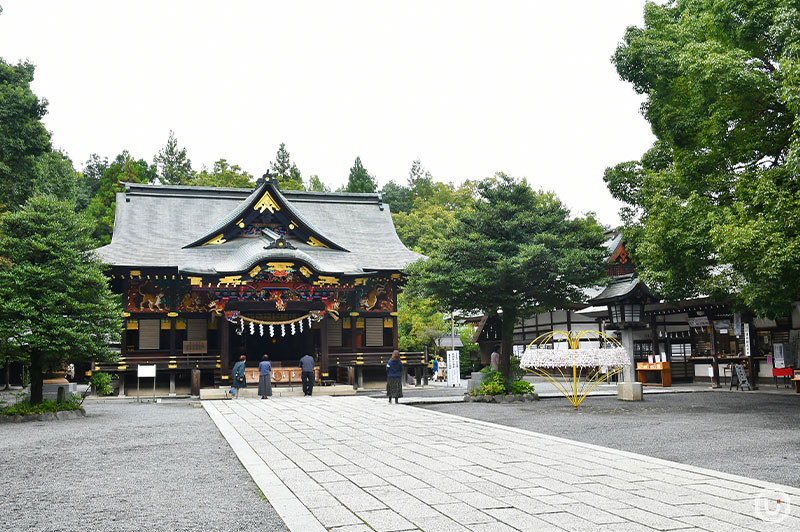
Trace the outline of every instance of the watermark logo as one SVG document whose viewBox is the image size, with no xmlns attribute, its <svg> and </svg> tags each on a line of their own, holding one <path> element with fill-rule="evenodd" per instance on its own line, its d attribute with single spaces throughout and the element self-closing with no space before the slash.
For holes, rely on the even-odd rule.
<svg viewBox="0 0 800 532">
<path fill-rule="evenodd" d="M 771 523 L 779 523 L 783 521 L 790 515 L 791 507 L 791 503 L 789 497 L 786 493 L 769 490 L 764 490 L 758 494 L 754 500 L 755 510 L 755 516 L 763 521 Z"/>
</svg>

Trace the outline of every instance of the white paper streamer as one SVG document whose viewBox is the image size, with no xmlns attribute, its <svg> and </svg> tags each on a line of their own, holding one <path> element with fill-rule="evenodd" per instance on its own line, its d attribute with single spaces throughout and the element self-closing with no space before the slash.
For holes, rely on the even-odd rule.
<svg viewBox="0 0 800 532">
<path fill-rule="evenodd" d="M 273 325 L 269 325 L 269 329 L 270 337 L 274 337 L 274 327 Z"/>
<path fill-rule="evenodd" d="M 286 334 L 285 329 L 285 325 L 283 324 L 281 324 L 281 336 L 285 336 Z"/>
<path fill-rule="evenodd" d="M 254 335 L 255 331 L 255 326 L 254 322 L 251 321 L 249 324 L 250 332 L 251 335 Z"/>
<path fill-rule="evenodd" d="M 301 320 L 297 323 L 299 323 L 299 329 L 302 334 L 303 331 L 303 321 Z"/>
<path fill-rule="evenodd" d="M 291 323 L 290 326 L 292 336 L 293 335 L 295 334 L 295 323 Z"/>
<path fill-rule="evenodd" d="M 567 367 L 593 367 L 597 366 L 622 367 L 630 365 L 629 355 L 623 347 L 601 348 L 559 349 L 542 349 L 534 347 L 528 347 L 520 358 L 520 365 L 527 368 L 542 367 L 546 368 Z"/>
<path fill-rule="evenodd" d="M 263 338 L 264 332 L 263 324 L 259 324 L 259 330 L 260 336 L 262 336 Z"/>
</svg>

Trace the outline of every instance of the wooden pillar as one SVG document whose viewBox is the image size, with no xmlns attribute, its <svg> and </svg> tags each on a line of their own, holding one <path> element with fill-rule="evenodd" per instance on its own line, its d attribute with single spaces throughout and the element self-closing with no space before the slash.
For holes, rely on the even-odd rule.
<svg viewBox="0 0 800 532">
<path fill-rule="evenodd" d="M 357 316 L 349 316 L 351 328 L 351 343 L 353 352 L 358 352 L 358 347 L 356 343 L 357 337 L 356 328 L 357 320 Z"/>
<path fill-rule="evenodd" d="M 567 331 L 571 331 L 572 328 L 571 311 L 570 309 L 566 309 L 566 311 Z"/>
<path fill-rule="evenodd" d="M 176 355 L 176 318 L 170 318 L 170 355 L 171 357 Z"/>
<path fill-rule="evenodd" d="M 393 344 L 392 349 L 399 349 L 399 343 L 398 320 L 398 316 L 392 316 L 392 326 Z"/>
<path fill-rule="evenodd" d="M 225 377 L 230 370 L 230 323 L 224 316 L 220 318 L 219 324 L 220 344 L 221 368 L 221 374 Z"/>
<path fill-rule="evenodd" d="M 758 370 L 756 364 L 759 364 L 759 361 L 755 360 L 756 351 L 755 348 L 755 342 L 756 336 L 752 316 L 748 316 L 746 322 L 749 328 L 749 335 L 750 343 L 749 348 L 750 356 L 748 360 L 749 364 L 749 374 L 748 376 L 750 385 L 753 390 L 758 390 Z M 742 331 L 742 342 L 745 338 L 744 331 Z"/>
<path fill-rule="evenodd" d="M 331 318 L 326 314 L 320 322 L 320 354 L 321 358 L 320 362 L 321 370 L 321 378 L 325 379 L 325 378 L 329 377 L 329 359 L 328 336 L 328 320 Z"/>
<path fill-rule="evenodd" d="M 425 365 L 423 373 L 423 385 L 426 386 L 428 385 L 428 379 L 427 368 L 429 360 L 428 351 L 428 347 L 429 346 L 425 345 L 424 350 L 424 354 L 423 361 Z"/>
</svg>

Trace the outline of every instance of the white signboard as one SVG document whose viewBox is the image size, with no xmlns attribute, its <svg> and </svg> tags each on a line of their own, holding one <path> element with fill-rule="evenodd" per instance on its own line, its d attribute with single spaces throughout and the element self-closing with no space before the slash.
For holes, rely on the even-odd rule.
<svg viewBox="0 0 800 532">
<path fill-rule="evenodd" d="M 784 344 L 777 343 L 773 345 L 774 353 L 774 367 L 780 369 L 784 369 L 785 367 L 784 348 Z"/>
<path fill-rule="evenodd" d="M 709 320 L 707 316 L 701 316 L 697 317 L 692 317 L 688 318 L 688 324 L 690 327 L 697 328 L 704 327 L 709 325 Z"/>
<path fill-rule="evenodd" d="M 140 378 L 144 378 L 148 377 L 153 378 L 156 376 L 156 365 L 138 365 L 137 368 L 138 371 L 137 376 Z"/>
<path fill-rule="evenodd" d="M 458 350 L 450 350 L 446 352 L 447 356 L 447 386 L 450 387 L 460 386 L 460 354 Z"/>
<path fill-rule="evenodd" d="M 749 357 L 751 356 L 750 333 L 749 323 L 743 323 L 744 332 L 745 356 Z"/>
</svg>

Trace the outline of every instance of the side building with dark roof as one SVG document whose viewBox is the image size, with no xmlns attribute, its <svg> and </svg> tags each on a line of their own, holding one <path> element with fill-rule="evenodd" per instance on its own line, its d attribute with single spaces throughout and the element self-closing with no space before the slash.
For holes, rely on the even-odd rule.
<svg viewBox="0 0 800 532">
<path fill-rule="evenodd" d="M 188 377 L 189 369 L 201 369 L 203 385 L 227 385 L 231 366 L 242 354 L 247 356 L 248 366 L 255 366 L 266 352 L 274 364 L 273 380 L 286 380 L 301 356 L 316 355 L 321 380 L 353 379 L 353 367 L 379 365 L 397 346 L 397 294 L 403 283 L 402 270 L 422 256 L 407 249 L 397 236 L 388 207 L 377 194 L 323 193 L 279 190 L 275 181 L 259 181 L 254 190 L 245 189 L 129 184 L 117 195 L 115 224 L 111 243 L 96 251 L 108 266 L 113 289 L 120 293 L 124 323 L 118 363 L 100 368 L 124 375 L 135 372 L 138 364 L 153 363 L 171 375 L 171 383 Z"/>
</svg>

